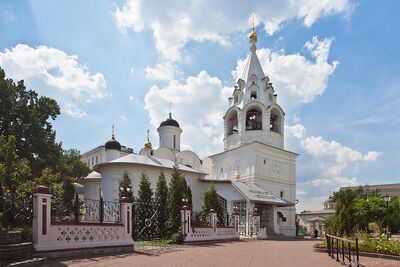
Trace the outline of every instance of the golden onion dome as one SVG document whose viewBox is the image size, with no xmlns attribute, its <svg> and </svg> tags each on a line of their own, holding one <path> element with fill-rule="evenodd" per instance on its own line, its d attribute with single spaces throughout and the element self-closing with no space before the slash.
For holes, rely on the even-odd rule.
<svg viewBox="0 0 400 267">
<path fill-rule="evenodd" d="M 146 143 L 144 145 L 145 148 L 148 149 L 152 149 L 152 143 L 150 141 L 146 141 Z"/>
<path fill-rule="evenodd" d="M 254 30 L 253 28 L 253 30 L 250 34 L 249 37 L 249 41 L 257 41 L 257 34 Z"/>
<path fill-rule="evenodd" d="M 152 144 L 149 139 L 149 132 L 151 131 L 147 130 L 147 139 L 144 145 L 145 148 L 148 149 L 152 149 Z"/>
</svg>

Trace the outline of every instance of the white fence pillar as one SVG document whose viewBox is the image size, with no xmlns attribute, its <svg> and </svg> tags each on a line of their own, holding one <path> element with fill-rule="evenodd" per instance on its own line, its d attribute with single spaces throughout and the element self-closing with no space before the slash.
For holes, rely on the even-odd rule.
<svg viewBox="0 0 400 267">
<path fill-rule="evenodd" d="M 214 209 L 210 209 L 209 213 L 211 225 L 213 229 L 213 232 L 216 233 L 217 231 L 217 223 L 218 221 L 217 214 Z"/>
<path fill-rule="evenodd" d="M 127 197 L 123 197 L 120 199 L 121 217 L 121 222 L 124 226 L 124 235 L 127 240 L 132 240 L 133 243 L 132 236 L 132 205 L 133 205 L 131 201 Z"/>
<path fill-rule="evenodd" d="M 186 205 L 184 205 L 181 210 L 181 223 L 182 233 L 184 237 L 184 238 L 190 234 L 192 233 L 191 218 L 191 209 Z"/>
<path fill-rule="evenodd" d="M 233 223 L 235 234 L 239 235 L 239 215 L 235 210 L 232 214 Z"/>
<path fill-rule="evenodd" d="M 50 191 L 47 187 L 43 186 L 39 186 L 34 189 L 33 194 L 33 236 L 33 240 L 35 248 L 37 248 L 44 244 L 48 241 L 50 235 L 51 213 L 51 195 Z"/>
</svg>

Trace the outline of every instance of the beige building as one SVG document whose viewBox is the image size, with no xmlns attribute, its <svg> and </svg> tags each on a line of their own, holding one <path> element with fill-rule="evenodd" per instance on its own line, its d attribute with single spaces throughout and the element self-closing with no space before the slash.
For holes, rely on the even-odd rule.
<svg viewBox="0 0 400 267">
<path fill-rule="evenodd" d="M 319 236 L 324 233 L 325 229 L 325 221 L 328 217 L 332 216 L 335 212 L 336 206 L 335 202 L 331 196 L 323 203 L 323 210 L 308 211 L 304 211 L 299 214 L 297 220 L 298 225 L 306 229 L 305 234 L 313 237 L 315 230 L 317 230 Z"/>
<path fill-rule="evenodd" d="M 387 195 L 391 197 L 395 197 L 396 196 L 400 198 L 400 183 L 397 183 L 393 184 L 387 184 L 369 185 L 365 185 L 360 187 L 366 192 L 378 191 L 378 193 L 382 196 L 383 196 Z M 340 189 L 348 188 L 355 189 L 359 188 L 360 186 L 355 186 L 353 187 L 343 187 Z"/>
</svg>

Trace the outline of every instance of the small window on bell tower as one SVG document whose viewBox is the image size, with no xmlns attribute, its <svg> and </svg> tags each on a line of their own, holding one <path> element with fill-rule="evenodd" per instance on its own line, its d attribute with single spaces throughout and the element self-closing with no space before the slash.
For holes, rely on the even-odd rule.
<svg viewBox="0 0 400 267">
<path fill-rule="evenodd" d="M 257 99 L 257 94 L 254 90 L 252 93 L 251 91 L 250 99 Z"/>
</svg>

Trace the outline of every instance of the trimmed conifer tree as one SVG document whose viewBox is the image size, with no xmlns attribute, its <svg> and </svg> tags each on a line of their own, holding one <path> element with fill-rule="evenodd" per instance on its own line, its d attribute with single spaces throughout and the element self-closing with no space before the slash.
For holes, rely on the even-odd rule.
<svg viewBox="0 0 400 267">
<path fill-rule="evenodd" d="M 223 222 L 224 220 L 223 207 L 218 194 L 216 190 L 214 185 L 213 185 L 204 193 L 203 204 L 203 212 L 207 214 L 209 214 L 210 209 L 214 209 L 217 214 L 219 222 Z"/>
<path fill-rule="evenodd" d="M 187 186 L 186 193 L 186 197 L 188 200 L 188 206 L 191 208 L 189 209 L 193 209 L 192 202 L 192 192 L 190 186 Z"/>
<path fill-rule="evenodd" d="M 154 224 L 155 224 L 154 216 L 153 216 L 155 212 L 154 207 L 152 200 L 153 193 L 151 189 L 151 184 L 149 178 L 143 170 L 141 173 L 141 177 L 138 192 L 138 197 L 135 204 L 135 235 L 136 239 L 149 239 L 155 236 L 154 232 L 155 228 Z"/>
<path fill-rule="evenodd" d="M 159 176 L 158 177 L 154 200 L 156 206 L 157 214 L 157 228 L 156 230 L 159 237 L 162 237 L 166 235 L 166 225 L 168 218 L 167 202 L 168 194 L 168 189 L 164 172 L 162 171 L 161 171 Z"/>
<path fill-rule="evenodd" d="M 183 187 L 186 182 L 180 171 L 176 164 L 173 168 L 169 185 L 167 202 L 168 214 L 168 220 L 167 224 L 171 235 L 178 232 L 180 228 L 181 224 L 181 216 L 182 200 L 185 196 L 186 187 L 187 186 Z"/>
<path fill-rule="evenodd" d="M 122 174 L 122 179 L 119 184 L 119 198 L 126 197 L 133 201 L 133 195 L 132 184 L 129 175 L 127 171 L 124 171 L 123 176 Z"/>
</svg>

